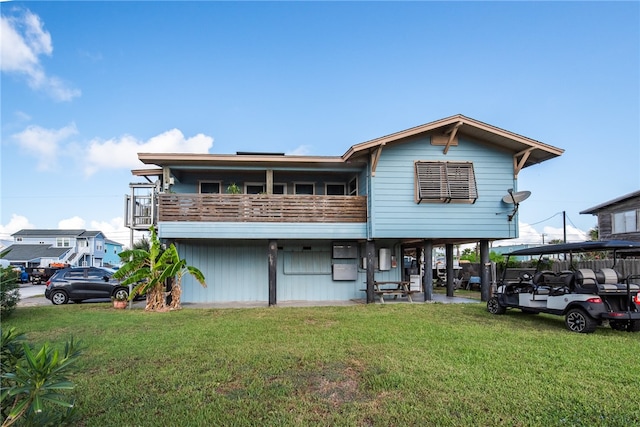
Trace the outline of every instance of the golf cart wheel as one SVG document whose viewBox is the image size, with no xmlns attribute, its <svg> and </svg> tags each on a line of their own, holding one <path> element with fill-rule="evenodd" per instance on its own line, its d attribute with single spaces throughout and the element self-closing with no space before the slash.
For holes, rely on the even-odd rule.
<svg viewBox="0 0 640 427">
<path fill-rule="evenodd" d="M 631 332 L 640 332 L 640 320 L 636 320 L 634 321 L 630 321 L 630 323 L 628 327 L 628 331 Z"/>
<path fill-rule="evenodd" d="M 609 321 L 609 325 L 613 330 L 622 331 L 626 331 L 627 329 L 627 321 L 620 321 L 611 320 Z"/>
<path fill-rule="evenodd" d="M 66 293 L 62 291 L 54 291 L 51 296 L 51 300 L 54 305 L 59 305 L 66 304 L 68 301 L 68 297 Z"/>
<path fill-rule="evenodd" d="M 492 314 L 498 315 L 503 314 L 506 312 L 506 307 L 502 306 L 499 301 L 497 297 L 493 297 L 488 300 L 487 305 L 487 310 Z"/>
<path fill-rule="evenodd" d="M 596 330 L 597 326 L 597 321 L 586 314 L 582 309 L 578 308 L 573 308 L 566 313 L 565 322 L 568 329 L 573 332 L 584 333 L 592 333 Z"/>
</svg>

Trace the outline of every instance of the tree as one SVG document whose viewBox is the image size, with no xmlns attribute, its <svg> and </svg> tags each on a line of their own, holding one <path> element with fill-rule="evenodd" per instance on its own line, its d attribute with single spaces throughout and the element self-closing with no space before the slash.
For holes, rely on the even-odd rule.
<svg viewBox="0 0 640 427">
<path fill-rule="evenodd" d="M 598 241 L 599 239 L 599 229 L 597 225 L 596 226 L 590 229 L 588 233 L 589 237 L 589 240 L 594 241 Z"/>
<path fill-rule="evenodd" d="M 154 226 L 150 230 L 149 250 L 139 249 L 133 249 L 121 252 L 120 256 L 125 264 L 114 274 L 114 278 L 123 279 L 122 285 L 135 285 L 129 298 L 133 298 L 137 295 L 146 294 L 147 303 L 145 309 L 147 311 L 166 311 L 180 308 L 181 285 L 182 277 L 187 273 L 191 274 L 202 286 L 206 287 L 205 279 L 201 271 L 194 267 L 188 266 L 185 260 L 180 258 L 174 243 L 164 250 L 158 238 Z M 167 292 L 167 283 L 171 283 L 171 290 Z M 170 294 L 171 302 L 167 305 L 167 298 Z"/>
</svg>

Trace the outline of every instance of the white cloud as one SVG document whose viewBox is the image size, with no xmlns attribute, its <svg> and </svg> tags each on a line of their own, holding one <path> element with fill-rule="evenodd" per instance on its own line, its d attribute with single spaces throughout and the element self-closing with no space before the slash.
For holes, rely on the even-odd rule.
<svg viewBox="0 0 640 427">
<path fill-rule="evenodd" d="M 493 246 L 503 246 L 525 244 L 536 245 L 540 245 L 548 243 L 552 240 L 564 240 L 564 230 L 560 228 L 545 226 L 541 232 L 537 230 L 532 226 L 528 224 L 520 222 L 519 225 L 519 237 L 515 239 L 502 240 L 493 242 Z M 566 230 L 567 242 L 581 242 L 589 239 L 588 232 L 576 228 L 570 225 L 567 225 Z"/>
<path fill-rule="evenodd" d="M 12 234 L 23 229 L 32 229 L 37 228 L 32 224 L 31 224 L 27 218 L 21 215 L 13 214 L 9 222 L 6 226 L 0 225 L 0 239 L 10 239 Z"/>
<path fill-rule="evenodd" d="M 298 156 L 308 155 L 311 151 L 311 146 L 307 145 L 301 145 L 291 151 L 286 153 L 288 155 L 300 155 Z"/>
<path fill-rule="evenodd" d="M 85 220 L 77 216 L 73 216 L 75 217 L 64 219 L 58 222 L 58 229 L 85 229 Z"/>
<path fill-rule="evenodd" d="M 85 157 L 85 174 L 90 175 L 101 169 L 138 168 L 146 166 L 138 160 L 137 153 L 207 153 L 213 144 L 213 138 L 200 133 L 187 139 L 179 129 L 172 129 L 149 139 L 148 141 L 141 141 L 129 135 L 105 141 L 97 140 L 91 141 Z"/>
<path fill-rule="evenodd" d="M 47 129 L 37 126 L 29 126 L 22 132 L 12 135 L 17 141 L 22 148 L 34 156 L 37 160 L 37 168 L 40 170 L 53 170 L 56 166 L 57 154 L 61 152 L 60 147 L 63 142 L 69 137 L 78 133 L 75 125 L 73 123 L 60 129 Z"/>
<path fill-rule="evenodd" d="M 90 230 L 97 230 L 103 232 L 107 238 L 122 244 L 127 247 L 130 247 L 130 242 L 131 238 L 130 229 L 124 226 L 124 221 L 122 217 L 116 217 L 109 221 L 91 221 Z M 140 240 L 144 236 L 148 237 L 149 232 L 134 231 L 133 239 L 134 243 Z"/>
<path fill-rule="evenodd" d="M 70 86 L 57 77 L 47 75 L 40 61 L 40 55 L 52 56 L 53 48 L 51 36 L 44 28 L 39 16 L 27 11 L 19 11 L 13 16 L 2 15 L 0 22 L 0 69 L 4 72 L 17 74 L 26 76 L 29 86 L 35 90 L 44 90 L 54 99 L 58 101 L 69 101 L 81 95 L 81 91 Z"/>
</svg>

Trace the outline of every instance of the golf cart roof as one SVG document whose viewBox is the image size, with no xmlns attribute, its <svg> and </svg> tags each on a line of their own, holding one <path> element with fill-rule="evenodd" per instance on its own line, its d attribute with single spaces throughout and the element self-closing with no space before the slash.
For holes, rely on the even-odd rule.
<svg viewBox="0 0 640 427">
<path fill-rule="evenodd" d="M 526 249 L 516 250 L 506 254 L 510 256 L 531 255 L 556 254 L 566 253 L 579 252 L 608 251 L 625 251 L 640 252 L 640 242 L 627 241 L 621 240 L 609 240 L 607 241 L 591 241 L 540 246 Z"/>
</svg>

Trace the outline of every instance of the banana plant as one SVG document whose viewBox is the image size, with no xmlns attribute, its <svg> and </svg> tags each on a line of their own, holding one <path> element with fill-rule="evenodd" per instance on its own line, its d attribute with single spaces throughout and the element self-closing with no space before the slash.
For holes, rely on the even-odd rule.
<svg viewBox="0 0 640 427">
<path fill-rule="evenodd" d="M 114 275 L 115 279 L 122 279 L 121 285 L 134 285 L 133 289 L 129 298 L 133 298 L 137 295 L 146 294 L 147 302 L 145 310 L 152 311 L 162 311 L 179 308 L 179 299 L 181 291 L 181 277 L 186 273 L 192 274 L 201 285 L 207 287 L 203 275 L 196 267 L 187 266 L 186 261 L 179 258 L 178 251 L 173 243 L 163 250 L 153 225 L 150 229 L 151 236 L 149 243 L 149 250 L 135 249 L 124 251 L 119 255 L 125 262 Z M 166 284 L 169 280 L 173 280 L 173 286 L 177 286 L 176 291 L 171 290 L 172 302 L 169 307 L 166 301 L 169 294 L 166 290 Z"/>
</svg>

